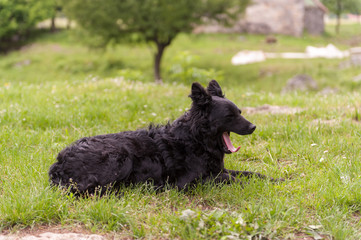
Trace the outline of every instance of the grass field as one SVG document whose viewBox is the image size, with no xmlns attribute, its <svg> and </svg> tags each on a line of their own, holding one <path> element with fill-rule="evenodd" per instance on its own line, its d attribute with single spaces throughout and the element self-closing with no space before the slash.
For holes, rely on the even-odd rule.
<svg viewBox="0 0 361 240">
<path fill-rule="evenodd" d="M 167 51 L 163 63 L 164 85 L 157 85 L 152 82 L 152 52 L 147 45 L 121 45 L 102 51 L 88 50 L 67 32 L 41 36 L 25 47 L 0 58 L 0 230 L 13 232 L 26 228 L 60 226 L 71 229 L 78 228 L 119 238 L 180 239 L 299 239 L 361 239 L 361 233 L 361 82 L 352 79 L 361 73 L 361 67 L 338 68 L 341 60 L 314 59 L 310 60 L 271 60 L 261 63 L 242 66 L 232 66 L 229 61 L 236 52 L 245 49 L 261 49 L 269 51 L 303 51 L 307 45 L 322 46 L 332 42 L 341 49 L 347 49 L 361 38 L 361 29 L 358 24 L 342 27 L 340 36 L 334 36 L 331 32 L 321 37 L 294 38 L 279 36 L 277 45 L 266 45 L 263 36 L 246 35 L 241 38 L 237 35 L 181 35 Z M 49 187 L 47 172 L 59 151 L 80 137 L 146 127 L 149 122 L 164 123 L 182 114 L 190 105 L 190 83 L 195 80 L 204 84 L 213 76 L 219 80 L 228 98 L 241 107 L 257 107 L 266 104 L 300 109 L 295 114 L 248 113 L 244 110 L 244 116 L 257 125 L 255 133 L 249 136 L 232 136 L 234 143 L 241 146 L 240 152 L 225 157 L 226 168 L 254 171 L 271 176 L 287 178 L 283 184 L 274 184 L 254 179 L 242 187 L 236 184 L 220 186 L 212 185 L 198 186 L 186 193 L 170 189 L 157 193 L 149 186 L 124 187 L 124 197 L 110 196 L 99 198 L 78 199 Z M 317 82 L 320 90 L 327 86 L 339 89 L 338 93 L 326 95 L 315 92 L 280 94 L 281 90 L 289 78 L 300 73 L 310 74 Z"/>
</svg>

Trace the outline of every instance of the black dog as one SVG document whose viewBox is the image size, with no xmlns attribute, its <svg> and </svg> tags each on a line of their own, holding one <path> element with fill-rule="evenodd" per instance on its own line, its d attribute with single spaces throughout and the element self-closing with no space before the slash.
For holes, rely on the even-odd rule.
<svg viewBox="0 0 361 240">
<path fill-rule="evenodd" d="M 258 173 L 228 170 L 224 168 L 224 155 L 230 153 L 238 151 L 232 144 L 229 136 L 230 132 L 242 135 L 252 134 L 257 127 L 242 117 L 239 108 L 233 103 L 225 98 L 219 84 L 213 79 L 205 90 L 199 83 L 193 83 L 191 92 L 192 106 L 190 110 L 172 123 L 162 126 L 151 126 L 147 129 L 143 129 L 83 138 L 77 141 L 63 150 L 58 155 L 57 162 L 52 165 L 49 171 L 50 181 L 54 184 L 69 188 L 72 192 L 93 194 L 98 189 L 109 189 L 116 190 L 121 185 L 127 185 L 148 182 L 152 182 L 154 186 L 160 188 L 167 184 L 183 189 L 196 182 L 212 180 L 216 182 L 229 182 L 236 181 L 238 176 L 250 177 L 254 175 L 262 178 L 266 177 Z"/>
</svg>

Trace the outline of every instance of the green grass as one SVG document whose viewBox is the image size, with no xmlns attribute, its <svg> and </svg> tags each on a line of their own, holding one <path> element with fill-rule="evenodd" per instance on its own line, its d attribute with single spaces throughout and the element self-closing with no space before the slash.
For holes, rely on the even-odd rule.
<svg viewBox="0 0 361 240">
<path fill-rule="evenodd" d="M 360 67 L 338 69 L 341 60 L 271 60 L 261 63 L 242 66 L 232 66 L 229 59 L 238 51 L 244 49 L 263 49 L 269 51 L 303 51 L 308 44 L 323 46 L 330 42 L 343 49 L 350 47 L 347 40 L 361 35 L 360 27 L 345 26 L 345 35 L 335 36 L 331 33 L 321 37 L 295 38 L 280 36 L 276 46 L 265 45 L 263 36 L 248 35 L 241 41 L 238 35 L 181 35 L 167 51 L 163 64 L 165 85 L 152 84 L 151 52 L 146 45 L 121 45 L 103 52 L 88 50 L 65 32 L 44 36 L 36 40 L 31 47 L 0 57 L 0 230 L 15 230 L 55 225 L 80 227 L 99 233 L 106 233 L 120 237 L 201 239 L 238 238 L 297 239 L 309 236 L 333 239 L 360 239 L 361 181 L 361 162 L 360 83 L 351 79 L 360 73 Z M 236 184 L 216 186 L 212 184 L 197 187 L 186 193 L 170 189 L 156 194 L 149 185 L 123 189 L 125 195 L 120 198 L 112 195 L 101 198 L 78 199 L 49 187 L 47 172 L 59 151 L 80 137 L 145 127 L 149 122 L 164 123 L 182 114 L 190 105 L 189 93 L 191 79 L 185 79 L 194 72 L 202 74 L 193 78 L 205 83 L 209 73 L 217 74 L 228 98 L 241 107 L 254 107 L 267 104 L 302 108 L 297 114 L 243 114 L 258 126 L 256 132 L 249 136 L 232 136 L 234 143 L 241 146 L 239 153 L 228 155 L 225 160 L 226 168 L 255 171 L 271 176 L 287 178 L 283 184 L 275 184 L 254 179 L 242 186 Z M 328 86 L 339 88 L 339 93 L 325 96 L 316 92 L 280 94 L 281 90 L 288 78 L 299 73 L 306 73 L 315 78 L 321 88 Z M 169 71 L 176 63 L 188 68 L 189 72 L 180 75 L 177 83 L 170 81 L 176 77 Z M 20 64 L 27 60 L 30 64 Z"/>
</svg>

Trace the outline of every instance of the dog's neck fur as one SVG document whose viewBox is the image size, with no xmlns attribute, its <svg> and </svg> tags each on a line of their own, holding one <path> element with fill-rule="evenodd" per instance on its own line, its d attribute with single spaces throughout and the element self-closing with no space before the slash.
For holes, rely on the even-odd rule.
<svg viewBox="0 0 361 240">
<path fill-rule="evenodd" d="M 198 108 L 197 110 L 195 105 L 190 110 L 186 112 L 172 123 L 171 124 L 174 132 L 182 133 L 192 132 L 193 139 L 189 139 L 189 134 L 176 134 L 179 136 L 183 136 L 186 138 L 185 141 L 190 141 L 188 140 L 194 141 L 194 144 L 200 145 L 202 148 L 207 149 L 209 153 L 218 159 L 224 159 L 224 153 L 220 147 L 218 143 L 218 138 L 221 136 L 217 136 L 217 133 L 212 132 L 210 124 L 207 118 L 202 115 L 207 114 L 204 110 L 200 112 Z M 211 153 L 208 149 L 212 149 Z"/>
</svg>

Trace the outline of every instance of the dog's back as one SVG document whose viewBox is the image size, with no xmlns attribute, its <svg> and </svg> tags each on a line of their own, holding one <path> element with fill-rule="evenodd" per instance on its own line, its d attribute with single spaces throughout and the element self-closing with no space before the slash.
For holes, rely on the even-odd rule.
<svg viewBox="0 0 361 240">
<path fill-rule="evenodd" d="M 162 174 L 158 172 L 162 170 L 162 163 L 160 155 L 158 152 L 156 143 L 147 130 L 138 130 L 133 132 L 123 132 L 114 134 L 102 135 L 80 139 L 60 152 L 57 157 L 57 162 L 52 165 L 49 171 L 50 180 L 53 184 L 68 187 L 75 191 L 93 193 L 97 187 L 109 187 L 109 184 L 120 182 L 125 183 L 132 183 L 143 182 L 150 179 L 156 179 L 159 183 L 163 182 L 159 178 Z"/>
</svg>

